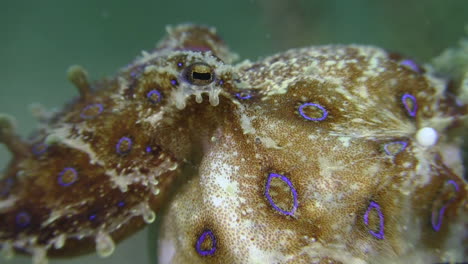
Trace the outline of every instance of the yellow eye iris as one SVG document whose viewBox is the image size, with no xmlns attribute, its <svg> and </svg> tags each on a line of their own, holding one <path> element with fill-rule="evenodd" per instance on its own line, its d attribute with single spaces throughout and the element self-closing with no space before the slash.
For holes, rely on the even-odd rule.
<svg viewBox="0 0 468 264">
<path fill-rule="evenodd" d="M 190 83 L 194 85 L 207 85 L 213 82 L 214 76 L 213 70 L 209 65 L 199 62 L 201 63 L 195 63 L 189 66 L 185 69 L 184 75 L 186 80 Z"/>
</svg>

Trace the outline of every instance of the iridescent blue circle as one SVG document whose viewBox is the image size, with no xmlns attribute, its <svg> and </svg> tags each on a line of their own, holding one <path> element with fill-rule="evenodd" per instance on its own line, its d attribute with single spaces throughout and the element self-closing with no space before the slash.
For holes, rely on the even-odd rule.
<svg viewBox="0 0 468 264">
<path fill-rule="evenodd" d="M 80 117 L 84 119 L 90 119 L 94 118 L 100 114 L 102 113 L 103 109 L 104 109 L 102 104 L 98 103 L 94 103 L 96 104 L 91 104 L 82 109 L 81 114 L 80 112 Z M 92 108 L 95 108 L 96 106 L 98 111 L 96 114 L 88 115 L 86 114 L 86 110 L 87 111 Z"/>
<path fill-rule="evenodd" d="M 409 59 L 405 59 L 400 62 L 400 65 L 404 66 L 408 68 L 409 68 L 415 72 L 420 73 L 421 71 L 420 67 L 419 67 L 415 61 Z"/>
<path fill-rule="evenodd" d="M 130 75 L 132 78 L 136 78 L 137 77 L 139 73 L 135 71 L 132 71 L 130 74 Z"/>
<path fill-rule="evenodd" d="M 137 67 L 131 71 L 130 76 L 134 79 L 139 78 L 137 77 L 141 76 L 145 69 L 146 65 L 141 65 Z"/>
<path fill-rule="evenodd" d="M 267 181 L 265 189 L 265 195 L 271 206 L 276 210 L 284 215 L 293 216 L 298 207 L 298 196 L 296 190 L 293 186 L 291 182 L 286 176 L 279 174 L 274 173 L 270 173 L 267 179 Z M 291 210 L 290 211 L 286 211 L 277 206 L 270 195 L 271 181 L 274 178 L 278 178 L 280 179 L 288 185 L 293 196 L 293 206 Z"/>
<path fill-rule="evenodd" d="M 152 90 L 148 92 L 146 98 L 147 96 L 147 98 L 151 103 L 156 104 L 160 102 L 162 97 L 161 93 L 159 91 L 155 90 Z M 155 94 L 157 97 L 157 98 L 155 101 L 153 98 Z"/>
<path fill-rule="evenodd" d="M 47 151 L 48 147 L 48 145 L 44 143 L 38 143 L 34 145 L 33 144 L 32 151 L 34 155 L 39 156 L 43 154 Z"/>
<path fill-rule="evenodd" d="M 328 115 L 328 111 L 322 106 L 319 104 L 308 102 L 300 105 L 298 109 L 300 115 L 307 120 L 314 121 L 322 121 L 326 119 Z M 322 116 L 318 118 L 313 118 L 308 116 L 304 111 L 305 106 L 306 107 L 314 107 L 320 109 L 322 112 Z"/>
<path fill-rule="evenodd" d="M 457 197 L 453 197 L 442 206 L 437 215 L 433 212 L 432 211 L 431 218 L 431 224 L 434 230 L 437 232 L 440 230 L 442 223 L 443 217 L 447 208 L 456 198 Z M 453 185 L 454 188 L 456 193 L 460 192 L 459 191 L 459 187 L 457 183 L 453 180 L 449 180 L 445 183 L 448 184 Z"/>
<path fill-rule="evenodd" d="M 121 155 L 127 154 L 131 151 L 133 142 L 132 141 L 129 137 L 125 137 L 120 138 L 117 144 L 116 145 L 116 152 Z M 127 149 L 122 150 L 121 148 L 123 143 L 126 143 L 128 147 L 127 148 Z"/>
<path fill-rule="evenodd" d="M 252 98 L 252 95 L 249 93 L 236 93 L 235 95 L 238 99 L 243 100 L 247 100 Z"/>
<path fill-rule="evenodd" d="M 387 155 L 396 155 L 401 152 L 405 150 L 407 146 L 408 143 L 405 141 L 393 141 L 395 142 L 390 142 L 384 145 L 384 151 L 385 151 Z M 395 153 L 392 153 L 389 148 L 390 146 L 398 144 L 401 145 L 401 149 Z"/>
<path fill-rule="evenodd" d="M 364 222 L 367 227 L 369 225 L 369 221 L 368 216 L 371 210 L 373 209 L 377 211 L 379 218 L 379 229 L 380 230 L 376 231 L 369 229 L 369 233 L 375 237 L 379 239 L 384 239 L 384 217 L 379 204 L 373 201 L 370 201 L 370 203 L 364 215 Z"/>
<path fill-rule="evenodd" d="M 401 100 L 407 112 L 411 117 L 415 117 L 417 112 L 417 103 L 416 99 L 413 95 L 406 93 L 401 97 Z M 413 104 L 413 105 L 412 109 L 411 107 L 412 106 L 408 105 L 407 100 L 411 100 Z"/>
<path fill-rule="evenodd" d="M 152 147 L 151 146 L 147 146 L 145 150 L 147 153 L 151 153 L 152 151 Z"/>
<path fill-rule="evenodd" d="M 178 83 L 176 79 L 173 79 L 169 82 L 173 85 L 176 86 Z"/>
<path fill-rule="evenodd" d="M 97 217 L 97 215 L 95 212 L 94 214 L 90 214 L 88 217 L 88 218 L 90 221 L 94 221 Z"/>
<path fill-rule="evenodd" d="M 124 207 L 125 205 L 125 201 L 119 201 L 117 204 L 118 207 Z"/>
<path fill-rule="evenodd" d="M 15 220 L 17 226 L 23 228 L 29 226 L 31 222 L 31 215 L 28 213 L 24 211 L 17 213 Z"/>
<path fill-rule="evenodd" d="M 205 230 L 198 239 L 196 243 L 196 251 L 202 256 L 211 256 L 215 254 L 217 245 L 216 239 L 212 231 L 210 230 Z M 203 243 L 207 238 L 208 237 L 210 238 L 212 242 L 212 246 L 211 248 L 207 250 L 203 250 L 201 247 Z"/>
<path fill-rule="evenodd" d="M 58 179 L 58 183 L 62 186 L 67 187 L 73 184 L 77 181 L 78 177 L 78 173 L 77 173 L 76 169 L 75 169 L 71 167 L 67 167 L 59 173 Z M 67 173 L 70 172 L 73 174 L 73 178 L 69 181 L 65 182 L 63 178 L 66 173 Z"/>
</svg>

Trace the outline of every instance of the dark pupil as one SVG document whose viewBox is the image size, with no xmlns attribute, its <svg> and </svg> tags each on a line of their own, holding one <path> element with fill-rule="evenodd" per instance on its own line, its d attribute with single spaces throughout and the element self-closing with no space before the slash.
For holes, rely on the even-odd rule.
<svg viewBox="0 0 468 264">
<path fill-rule="evenodd" d="M 211 80 L 211 75 L 212 74 L 208 73 L 192 72 L 192 78 L 196 80 L 201 80 L 206 81 Z"/>
</svg>

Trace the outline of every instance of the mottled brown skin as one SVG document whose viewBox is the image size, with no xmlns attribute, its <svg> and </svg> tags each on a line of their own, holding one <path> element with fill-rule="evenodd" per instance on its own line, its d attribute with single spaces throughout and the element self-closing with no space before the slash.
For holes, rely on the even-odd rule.
<svg viewBox="0 0 468 264">
<path fill-rule="evenodd" d="M 236 58 L 211 28 L 191 25 L 182 25 L 168 30 L 170 34 L 150 53 L 146 53 L 109 80 L 91 83 L 82 67 L 71 67 L 68 77 L 78 88 L 81 95 L 48 120 L 46 126 L 25 143 L 14 134 L 12 122 L 2 115 L 0 119 L 0 141 L 11 150 L 13 157 L 0 184 L 0 246 L 35 255 L 35 263 L 46 263 L 46 256 L 72 256 L 86 253 L 94 247 L 102 257 L 113 253 L 109 237 L 118 242 L 154 220 L 154 212 L 164 214 L 158 252 L 160 263 L 372 263 L 420 261 L 445 261 L 464 256 L 459 247 L 464 240 L 456 232 L 466 232 L 466 182 L 462 179 L 463 167 L 457 153 L 460 143 L 447 133 L 466 124 L 467 106 L 456 103 L 456 96 L 445 91 L 446 81 L 438 79 L 421 67 L 413 69 L 402 64 L 404 57 L 372 47 L 358 46 L 328 46 L 291 50 L 253 63 L 248 61 L 231 65 Z M 436 142 L 426 143 L 416 135 L 425 127 L 433 128 L 439 137 Z M 446 205 L 439 231 L 435 230 L 430 216 Z M 417 110 L 401 98 L 408 94 L 415 97 Z M 77 177 L 69 170 L 66 177 L 60 174 L 67 168 L 76 169 Z M 373 202 L 379 205 L 381 214 L 370 206 Z M 397 142 L 405 142 L 406 148 L 399 150 Z M 306 106 L 308 102 L 324 107 Z M 284 177 L 268 178 L 273 174 Z"/>
</svg>

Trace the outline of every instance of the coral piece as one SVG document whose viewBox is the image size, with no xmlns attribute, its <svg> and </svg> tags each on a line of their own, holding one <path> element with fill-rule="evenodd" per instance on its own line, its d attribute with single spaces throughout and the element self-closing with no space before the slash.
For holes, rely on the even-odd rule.
<svg viewBox="0 0 468 264">
<path fill-rule="evenodd" d="M 467 185 L 464 179 L 458 138 L 451 132 L 466 123 L 468 108 L 447 91 L 448 81 L 437 77 L 413 61 L 372 46 L 321 46 L 290 50 L 255 62 L 232 63 L 236 58 L 211 28 L 192 25 L 182 25 L 168 29 L 169 34 L 152 52 L 145 52 L 111 79 L 99 82 L 89 82 L 85 70 L 78 66 L 70 67 L 69 76 L 81 95 L 48 120 L 47 127 L 37 131 L 29 141 L 23 141 L 14 132 L 13 119 L 0 115 L 0 141 L 8 147 L 13 157 L 0 184 L 0 246 L 8 256 L 15 251 L 32 254 L 34 263 L 47 263 L 47 256 L 72 256 L 95 250 L 103 258 L 115 251 L 115 243 L 155 220 L 157 212 L 163 217 L 157 252 L 160 263 L 419 263 L 464 260 L 467 208 Z"/>
</svg>

